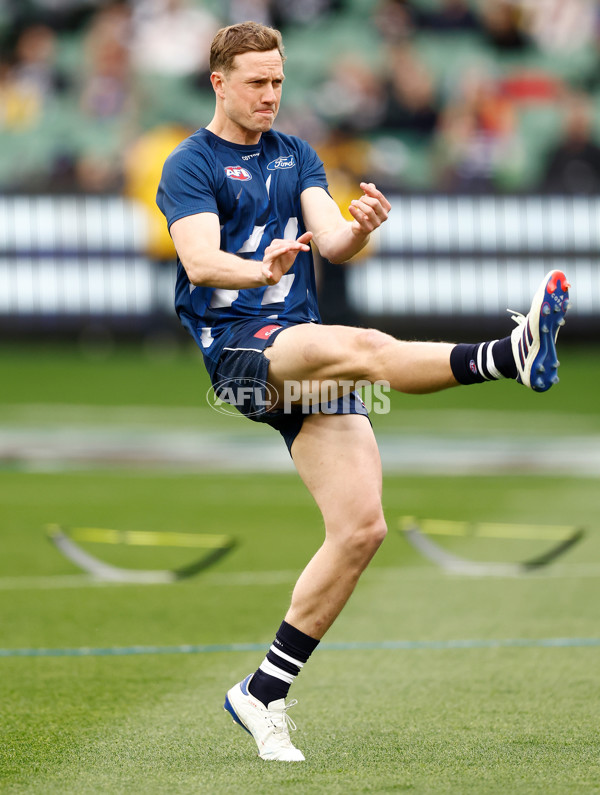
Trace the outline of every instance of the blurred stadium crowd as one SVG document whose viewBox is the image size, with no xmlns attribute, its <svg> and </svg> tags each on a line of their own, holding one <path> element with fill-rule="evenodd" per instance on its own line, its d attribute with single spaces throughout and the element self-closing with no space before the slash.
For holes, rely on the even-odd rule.
<svg viewBox="0 0 600 795">
<path fill-rule="evenodd" d="M 600 111 L 600 4 L 599 0 L 197 0 L 2 0 L 0 7 L 0 183 L 1 191 L 122 193 L 152 201 L 160 164 L 181 138 L 210 120 L 213 103 L 208 73 L 208 51 L 211 38 L 220 26 L 251 18 L 282 28 L 288 54 L 288 79 L 277 128 L 308 138 L 322 155 L 339 195 L 365 175 L 391 190 L 494 191 L 545 191 L 592 194 L 600 188 L 600 147 L 596 122 Z"/>
</svg>

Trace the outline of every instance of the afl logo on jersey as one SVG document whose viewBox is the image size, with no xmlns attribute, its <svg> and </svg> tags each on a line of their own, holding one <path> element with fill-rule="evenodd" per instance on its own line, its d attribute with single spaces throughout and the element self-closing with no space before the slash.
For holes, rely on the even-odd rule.
<svg viewBox="0 0 600 795">
<path fill-rule="evenodd" d="M 296 165 L 293 154 L 288 156 L 281 156 L 274 160 L 269 163 L 267 167 L 270 171 L 281 169 L 286 169 L 294 167 Z"/>
<path fill-rule="evenodd" d="M 227 166 L 225 170 L 227 178 L 244 181 L 250 180 L 252 179 L 252 175 L 247 169 L 240 166 Z"/>
</svg>

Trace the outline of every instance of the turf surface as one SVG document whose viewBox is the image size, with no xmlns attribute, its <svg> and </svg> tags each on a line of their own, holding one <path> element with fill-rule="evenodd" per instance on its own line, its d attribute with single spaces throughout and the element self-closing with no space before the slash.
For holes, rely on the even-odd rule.
<svg viewBox="0 0 600 795">
<path fill-rule="evenodd" d="M 224 690 L 254 668 L 263 656 L 259 651 L 83 657 L 1 657 L 0 791 L 10 793 L 264 793 L 275 791 L 302 793 L 394 792 L 551 793 L 600 792 L 599 646 L 549 646 L 385 649 L 377 646 L 388 641 L 428 642 L 599 638 L 600 514 L 597 478 L 508 477 L 386 477 L 383 497 L 391 533 L 328 638 L 328 643 L 371 642 L 372 650 L 319 649 L 294 686 L 297 744 L 308 757 L 304 765 L 270 765 L 257 760 L 253 741 L 221 711 Z M 0 649 L 103 648 L 192 644 L 269 644 L 286 607 L 295 576 L 321 540 L 321 517 L 295 475 L 201 475 L 133 470 L 26 472 L 8 462 L 0 475 Z M 3 352 L 2 425 L 25 424 L 32 428 L 68 420 L 67 404 L 80 407 L 79 421 L 133 422 L 140 406 L 170 425 L 220 422 L 202 404 L 205 382 L 191 354 L 153 360 L 130 350 L 104 360 L 83 358 L 76 351 Z M 80 581 L 77 570 L 50 545 L 42 530 L 48 522 L 129 530 L 232 533 L 238 546 L 206 573 L 175 586 L 94 585 Z M 586 538 L 544 573 L 520 579 L 448 577 L 417 554 L 397 530 L 397 518 L 406 514 L 441 518 L 586 526 Z M 593 352 L 582 350 L 564 358 L 561 386 L 546 396 L 534 396 L 507 383 L 401 403 L 405 411 L 381 418 L 381 430 L 411 427 L 428 434 L 447 425 L 450 416 L 476 434 L 467 416 L 499 432 L 515 417 L 523 432 L 592 435 L 598 431 L 597 407 L 591 392 L 598 378 Z M 519 560 L 546 547 L 548 542 L 451 537 L 437 540 L 456 553 L 475 559 Z M 120 548 L 92 543 L 86 548 L 117 564 L 162 568 L 189 560 L 190 550 Z"/>
</svg>

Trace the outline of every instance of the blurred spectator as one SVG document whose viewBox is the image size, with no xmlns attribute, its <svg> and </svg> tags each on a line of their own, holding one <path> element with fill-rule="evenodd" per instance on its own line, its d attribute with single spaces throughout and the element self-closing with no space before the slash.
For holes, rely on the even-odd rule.
<svg viewBox="0 0 600 795">
<path fill-rule="evenodd" d="M 444 109 L 438 134 L 436 138 L 436 157 L 440 187 L 447 190 L 481 190 L 492 189 L 516 165 L 518 150 L 515 128 L 515 116 L 512 106 L 500 92 L 494 80 L 479 69 L 472 69 L 464 75 L 459 98 Z"/>
<path fill-rule="evenodd" d="M 230 0 L 227 16 L 227 24 L 234 24 L 249 19 L 284 30 L 289 26 L 308 25 L 317 23 L 326 16 L 342 8 L 343 0 Z"/>
<path fill-rule="evenodd" d="M 324 17 L 340 10 L 342 6 L 342 0 L 271 0 L 270 5 L 274 27 L 285 29 L 288 25 L 292 26 L 314 24 Z"/>
<path fill-rule="evenodd" d="M 34 127 L 39 123 L 41 116 L 41 106 L 40 97 L 17 79 L 15 67 L 11 59 L 5 58 L 0 61 L 0 131 L 19 131 Z"/>
<path fill-rule="evenodd" d="M 420 23 L 422 27 L 445 32 L 472 31 L 476 32 L 481 30 L 481 26 L 478 18 L 469 7 L 467 0 L 440 0 L 440 7 L 436 10 L 424 13 Z"/>
<path fill-rule="evenodd" d="M 317 93 L 317 109 L 326 120 L 335 127 L 342 127 L 355 132 L 365 132 L 373 129 L 380 124 L 385 108 L 385 94 L 380 78 L 371 67 L 354 52 L 339 57 L 333 63 L 329 79 L 321 85 Z"/>
<path fill-rule="evenodd" d="M 357 184 L 364 180 L 368 176 L 370 160 L 370 145 L 348 128 L 342 125 L 338 125 L 329 129 L 321 140 L 316 143 L 316 150 L 325 165 L 331 192 L 347 220 L 352 218 L 347 208 L 351 200 L 356 197 Z"/>
<path fill-rule="evenodd" d="M 251 20 L 269 26 L 273 26 L 274 22 L 271 10 L 271 4 L 270 0 L 229 0 L 227 15 L 227 24 L 237 24 L 246 20 Z"/>
<path fill-rule="evenodd" d="M 567 104 L 563 133 L 559 142 L 548 155 L 545 166 L 544 176 L 541 187 L 548 192 L 591 195 L 600 193 L 600 147 L 593 138 L 593 117 L 589 98 L 582 94 L 577 94 L 570 97 Z"/>
<path fill-rule="evenodd" d="M 462 61 L 471 62 L 468 41 L 488 42 L 497 54 L 527 53 L 537 45 L 550 52 L 569 52 L 590 43 L 599 50 L 595 66 L 590 58 L 574 59 L 572 85 L 600 91 L 600 0 L 376 0 L 370 20 L 381 34 L 381 46 L 390 48 L 384 77 L 370 64 L 379 62 L 380 53 L 349 52 L 341 57 L 328 54 L 332 65 L 325 83 L 312 93 L 310 106 L 289 90 L 277 126 L 321 145 L 331 165 L 340 195 L 365 174 L 391 187 L 430 186 L 432 151 L 441 188 L 506 188 L 508 175 L 518 175 L 521 155 L 512 106 L 534 117 L 540 106 L 558 105 L 564 92 L 562 81 L 550 64 L 542 70 L 521 59 L 497 81 L 470 72 L 458 95 L 441 111 L 437 85 L 419 53 L 421 30 L 443 33 L 480 31 L 477 37 L 463 37 L 448 52 L 448 76 L 456 75 Z M 157 119 L 186 118 L 178 109 L 194 95 L 194 86 L 209 90 L 207 57 L 210 40 L 218 26 L 250 17 L 298 33 L 301 27 L 314 25 L 333 12 L 356 19 L 357 0 L 232 0 L 220 4 L 203 0 L 0 0 L 2 35 L 0 63 L 0 130 L 5 164 L 31 137 L 31 174 L 19 177 L 51 189 L 80 189 L 98 192 L 120 190 L 123 180 L 121 154 L 135 139 L 144 157 L 170 139 L 165 128 L 141 136 L 140 124 L 155 124 Z M 589 106 L 581 97 L 570 100 L 563 140 L 548 161 L 544 189 L 577 192 L 597 191 L 597 145 L 593 139 Z M 165 105 L 155 101 L 165 83 L 174 88 Z M 293 46 L 313 46 L 309 36 L 298 35 Z M 427 36 L 423 47 L 432 47 L 441 36 Z M 167 76 L 163 81 L 152 80 L 153 75 Z M 456 81 L 449 76 L 444 91 Z M 84 58 L 77 56 L 83 40 Z"/>
<path fill-rule="evenodd" d="M 26 27 L 39 24 L 49 27 L 55 31 L 79 30 L 100 7 L 107 4 L 107 0 L 2 0 L 4 14 L 17 35 Z"/>
<path fill-rule="evenodd" d="M 591 57 L 587 69 L 572 81 L 573 86 L 586 93 L 595 93 L 600 91 L 600 0 L 598 0 L 594 13 L 594 21 L 591 30 L 591 44 L 590 51 Z"/>
<path fill-rule="evenodd" d="M 136 0 L 133 16 L 133 34 L 131 43 L 133 63 L 138 70 L 145 73 L 156 73 L 175 76 L 188 76 L 208 73 L 208 57 L 212 38 L 220 26 L 215 16 L 209 10 L 196 6 L 192 7 L 189 0 Z"/>
<path fill-rule="evenodd" d="M 482 21 L 485 37 L 495 50 L 501 53 L 521 52 L 529 48 L 531 42 L 523 29 L 523 12 L 516 0 L 487 0 L 481 4 Z"/>
<path fill-rule="evenodd" d="M 88 151 L 77 158 L 75 165 L 75 188 L 85 193 L 104 194 L 120 193 L 123 187 L 122 174 L 122 165 L 118 158 L 112 155 L 95 151 Z"/>
<path fill-rule="evenodd" d="M 567 52 L 580 49 L 592 42 L 597 21 L 598 9 L 598 3 L 587 0 L 521 0 L 528 13 L 530 20 L 529 24 L 532 35 L 539 46 L 543 49 L 554 52 Z"/>
<path fill-rule="evenodd" d="M 285 134 L 298 136 L 315 146 L 327 137 L 330 128 L 327 122 L 316 113 L 315 102 L 309 104 L 303 103 L 297 104 L 283 103 L 278 115 L 276 124 L 277 130 Z"/>
<path fill-rule="evenodd" d="M 438 111 L 433 78 L 429 70 L 411 47 L 406 44 L 393 49 L 388 61 L 390 73 L 386 88 L 385 112 L 379 126 L 383 129 L 392 132 L 410 132 L 426 137 L 431 136 L 436 128 L 438 120 Z"/>
<path fill-rule="evenodd" d="M 373 14 L 374 23 L 384 41 L 392 44 L 402 42 L 411 38 L 420 24 L 420 15 L 409 0 L 381 0 Z"/>
<path fill-rule="evenodd" d="M 97 14 L 87 32 L 85 45 L 87 60 L 87 70 L 81 92 L 81 107 L 85 114 L 91 117 L 101 119 L 114 118 L 133 109 L 134 95 L 129 45 L 130 35 L 130 10 L 123 2 L 109 6 Z"/>
<path fill-rule="evenodd" d="M 330 193 L 346 220 L 352 220 L 348 208 L 352 200 L 356 198 L 358 185 L 362 180 L 373 177 L 370 164 L 371 154 L 370 144 L 343 126 L 335 126 L 328 131 L 322 139 L 316 143 L 316 151 L 324 163 L 327 174 Z M 348 302 L 346 276 L 345 269 L 331 263 L 321 257 L 317 250 L 315 260 L 316 279 L 323 319 L 326 323 L 357 323 L 358 319 Z M 356 262 L 368 255 L 368 245 L 357 257 Z"/>
<path fill-rule="evenodd" d="M 173 258 L 175 252 L 173 244 L 163 217 L 156 204 L 156 194 L 161 175 L 163 165 L 167 157 L 182 140 L 194 131 L 176 124 L 159 126 L 141 135 L 126 152 L 124 167 L 125 180 L 124 191 L 125 195 L 138 200 L 146 207 L 149 221 L 149 253 L 157 259 L 166 260 Z"/>
<path fill-rule="evenodd" d="M 589 94 L 594 94 L 600 90 L 600 0 L 597 1 L 594 13 L 594 21 L 590 31 L 591 35 L 590 54 L 590 61 L 585 71 L 583 71 L 572 80 L 573 87 Z"/>
<path fill-rule="evenodd" d="M 124 2 L 111 2 L 94 16 L 85 33 L 85 68 L 80 88 L 80 107 L 83 117 L 76 133 L 74 151 L 74 177 L 77 189 L 85 192 L 98 193 L 120 192 L 122 185 L 123 176 L 122 153 L 124 147 L 137 131 L 138 100 L 132 67 L 129 44 L 131 37 L 131 8 Z"/>
<path fill-rule="evenodd" d="M 16 54 L 15 77 L 20 84 L 37 95 L 41 104 L 56 94 L 64 92 L 69 87 L 69 81 L 65 74 L 56 66 L 56 34 L 49 27 L 42 25 L 34 25 L 25 29 L 20 35 L 16 44 Z"/>
<path fill-rule="evenodd" d="M 562 79 L 544 70 L 537 68 L 520 67 L 507 73 L 504 77 L 500 79 L 498 85 L 504 97 L 520 105 L 556 103 L 561 99 L 564 89 Z"/>
</svg>

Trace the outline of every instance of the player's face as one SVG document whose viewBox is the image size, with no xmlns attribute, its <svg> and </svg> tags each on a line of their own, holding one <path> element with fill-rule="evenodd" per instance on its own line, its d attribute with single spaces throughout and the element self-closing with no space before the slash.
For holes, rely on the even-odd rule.
<svg viewBox="0 0 600 795">
<path fill-rule="evenodd" d="M 284 77 L 282 60 L 278 50 L 264 52 L 248 52 L 235 56 L 233 69 L 227 74 L 223 74 L 221 82 L 222 94 L 222 106 L 225 115 L 223 137 L 242 143 L 253 143 L 258 141 L 261 133 L 270 130 L 277 115 L 280 103 Z"/>
</svg>

